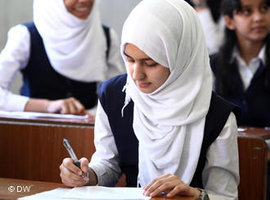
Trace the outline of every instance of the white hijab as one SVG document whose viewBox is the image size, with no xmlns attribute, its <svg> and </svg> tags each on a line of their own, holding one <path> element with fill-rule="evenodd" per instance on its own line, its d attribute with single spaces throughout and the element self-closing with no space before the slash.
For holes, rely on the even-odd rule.
<svg viewBox="0 0 270 200">
<path fill-rule="evenodd" d="M 56 71 L 65 76 L 72 79 L 87 82 L 105 80 L 106 62 L 106 57 L 105 53 L 106 49 L 106 41 L 97 9 L 97 0 L 95 0 L 91 13 L 86 20 L 81 20 L 68 12 L 64 4 L 64 0 L 34 0 L 34 22 L 43 40 L 48 57 L 51 64 Z"/>
<path fill-rule="evenodd" d="M 165 83 L 159 88 L 151 94 L 146 94 L 139 91 L 129 73 L 125 87 L 126 91 L 126 105 L 130 97 L 134 103 L 134 118 L 133 125 L 134 131 L 139 141 L 139 181 L 142 186 L 149 184 L 153 179 L 168 173 L 175 174 L 187 184 L 191 183 L 198 161 L 204 132 L 205 118 L 209 108 L 212 88 L 212 80 L 208 54 L 203 32 L 198 18 L 195 11 L 183 0 L 144 0 L 139 3 L 129 16 L 126 21 L 123 28 L 121 46 L 122 55 L 125 59 L 123 52 L 126 44 L 131 43 L 135 45 L 143 51 L 154 60 L 164 66 L 169 68 L 170 75 Z"/>
</svg>

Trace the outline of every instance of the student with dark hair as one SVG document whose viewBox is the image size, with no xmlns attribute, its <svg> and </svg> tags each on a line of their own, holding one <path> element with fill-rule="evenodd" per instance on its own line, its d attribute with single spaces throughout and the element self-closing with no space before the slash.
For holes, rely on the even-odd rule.
<svg viewBox="0 0 270 200">
<path fill-rule="evenodd" d="M 222 9 L 226 25 L 224 44 L 216 55 L 211 56 L 211 64 L 215 77 L 214 86 L 217 93 L 224 98 L 240 107 L 242 111 L 241 115 L 237 116 L 237 121 L 240 126 L 270 127 L 270 108 L 269 104 L 270 100 L 270 0 L 223 0 Z M 268 174 L 267 199 L 270 199 L 270 162 L 268 162 Z"/>
<path fill-rule="evenodd" d="M 224 43 L 217 54 L 211 57 L 211 64 L 215 77 L 214 86 L 217 93 L 226 99 L 240 107 L 242 111 L 240 116 L 237 116 L 238 124 L 242 126 L 254 126 L 261 127 L 270 126 L 270 109 L 269 105 L 270 99 L 270 20 L 270 0 L 224 0 L 222 5 L 226 26 Z"/>
<path fill-rule="evenodd" d="M 208 52 L 205 42 L 203 31 L 195 10 L 184 1 L 174 0 L 144 0 L 137 5 L 126 20 L 123 27 L 121 45 L 122 56 L 126 65 L 127 73 L 113 78 L 101 84 L 99 90 L 99 100 L 95 125 L 95 143 L 96 151 L 92 157 L 89 165 L 87 158 L 81 158 L 81 170 L 75 166 L 70 158 L 64 159 L 60 167 L 62 183 L 74 187 L 88 185 L 95 185 L 114 186 L 123 172 L 125 173 L 127 186 L 135 187 L 138 185 L 142 187 L 145 195 L 153 197 L 164 193 L 168 197 L 179 195 L 192 196 L 196 198 L 207 199 L 206 195 L 219 195 L 229 199 L 237 199 L 239 178 L 237 135 L 237 127 L 235 117 L 232 112 L 234 106 L 226 102 L 212 93 L 212 77 Z M 86 178 L 81 177 L 82 171 L 89 174 Z"/>
<path fill-rule="evenodd" d="M 120 59 L 118 39 L 116 33 L 110 28 L 102 26 L 97 8 L 97 2 L 93 0 L 34 0 L 33 15 L 34 19 L 32 23 L 18 25 L 11 28 L 8 34 L 8 40 L 6 45 L 0 55 L 0 110 L 13 111 L 30 111 L 56 113 L 84 114 L 90 109 L 96 106 L 97 102 L 97 84 L 102 81 L 119 74 L 123 72 Z M 18 71 L 21 71 L 23 78 L 23 85 L 20 91 L 21 95 L 17 95 L 10 92 L 9 89 Z"/>
</svg>

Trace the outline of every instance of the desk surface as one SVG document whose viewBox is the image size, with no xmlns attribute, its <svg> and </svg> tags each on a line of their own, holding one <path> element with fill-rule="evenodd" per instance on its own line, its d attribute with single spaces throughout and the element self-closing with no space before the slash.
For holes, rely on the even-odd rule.
<svg viewBox="0 0 270 200">
<path fill-rule="evenodd" d="M 79 126 L 87 128 L 88 127 L 92 127 L 94 126 L 94 122 L 89 119 L 73 119 L 55 118 L 35 117 L 29 117 L 29 118 L 21 116 L 9 116 L 1 114 L 0 115 L 0 123 L 3 124 L 7 124 L 5 123 L 12 124 L 20 124 L 39 125 L 44 125 L 49 124 L 53 126 L 75 126 L 79 127 Z"/>
<path fill-rule="evenodd" d="M 71 126 L 72 127 L 89 128 L 93 128 L 94 126 L 94 122 L 88 119 L 70 119 L 50 118 L 25 118 L 17 116 L 8 116 L 1 114 L 0 115 L 0 124 L 24 124 L 42 126 L 42 125 L 59 126 L 57 127 L 62 126 L 67 127 Z M 270 129 L 259 128 L 253 127 L 241 127 L 242 130 L 238 132 L 238 135 L 241 136 L 256 137 L 260 137 L 264 139 L 270 139 Z"/>
<path fill-rule="evenodd" d="M 45 182 L 34 181 L 17 179 L 1 178 L 0 179 L 0 199 L 15 199 L 20 197 L 27 196 L 45 191 L 51 190 L 57 188 L 62 188 L 66 187 L 64 185 L 59 183 Z M 22 189 L 22 191 L 20 191 L 22 187 L 27 188 L 25 187 L 30 187 L 29 193 L 26 189 L 25 193 Z M 13 188 L 17 188 L 18 185 L 18 192 L 16 191 L 10 192 L 12 191 L 8 191 L 13 189 Z"/>
<path fill-rule="evenodd" d="M 270 129 L 259 128 L 251 127 L 240 127 L 241 131 L 238 132 L 239 137 L 240 136 L 255 137 L 260 137 L 265 140 L 270 139 Z"/>
<path fill-rule="evenodd" d="M 46 191 L 51 190 L 57 188 L 67 188 L 62 184 L 58 183 L 46 182 L 34 181 L 17 179 L 1 178 L 0 179 L 0 199 L 14 199 L 22 197 L 27 196 Z M 176 198 L 171 198 L 169 199 L 180 200 L 194 200 L 194 198 L 190 197 L 174 197 Z M 163 197 L 161 198 L 152 198 L 152 200 L 164 200 L 168 199 Z M 30 187 L 30 190 L 24 190 L 27 192 L 23 192 L 23 188 L 27 188 L 25 187 Z M 18 185 L 18 191 L 22 191 L 17 193 L 16 189 Z M 15 191 L 11 192 L 8 190 L 13 190 L 11 189 L 15 189 Z"/>
</svg>

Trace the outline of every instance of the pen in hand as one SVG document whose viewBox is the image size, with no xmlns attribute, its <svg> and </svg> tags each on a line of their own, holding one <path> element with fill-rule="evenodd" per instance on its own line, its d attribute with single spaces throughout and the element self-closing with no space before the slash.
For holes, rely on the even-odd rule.
<svg viewBox="0 0 270 200">
<path fill-rule="evenodd" d="M 63 144 L 67 150 L 74 163 L 77 167 L 81 169 L 80 165 L 80 161 L 78 159 L 71 146 L 70 145 L 68 140 L 64 138 L 63 140 Z M 86 177 L 87 176 L 86 173 L 85 174 L 82 170 L 82 178 Z"/>
</svg>

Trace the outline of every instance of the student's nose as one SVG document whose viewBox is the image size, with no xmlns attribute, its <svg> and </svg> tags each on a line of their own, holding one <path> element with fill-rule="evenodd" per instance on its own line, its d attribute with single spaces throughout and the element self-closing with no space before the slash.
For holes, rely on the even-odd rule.
<svg viewBox="0 0 270 200">
<path fill-rule="evenodd" d="M 140 62 L 134 62 L 133 67 L 133 72 L 132 74 L 133 80 L 139 80 L 143 79 L 145 75 L 144 74 L 143 66 L 142 66 Z"/>
<path fill-rule="evenodd" d="M 256 10 L 253 15 L 253 20 L 256 22 L 261 21 L 263 17 L 263 13 L 259 10 Z"/>
</svg>

